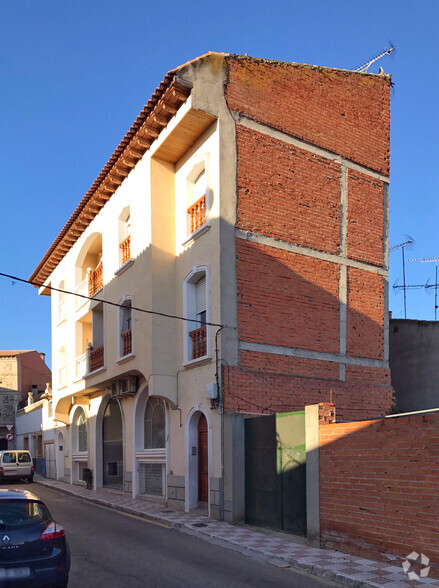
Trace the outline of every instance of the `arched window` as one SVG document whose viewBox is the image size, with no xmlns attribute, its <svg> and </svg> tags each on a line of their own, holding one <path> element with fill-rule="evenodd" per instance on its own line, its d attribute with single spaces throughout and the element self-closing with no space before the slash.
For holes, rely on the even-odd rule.
<svg viewBox="0 0 439 588">
<path fill-rule="evenodd" d="M 87 452 L 87 429 L 86 416 L 84 410 L 81 408 L 77 410 L 75 421 L 76 430 L 77 434 L 77 444 L 78 452 Z"/>
<path fill-rule="evenodd" d="M 161 398 L 153 397 L 148 400 L 145 411 L 144 424 L 144 449 L 154 449 L 165 448 L 166 434 L 166 409 L 164 401 Z"/>
</svg>

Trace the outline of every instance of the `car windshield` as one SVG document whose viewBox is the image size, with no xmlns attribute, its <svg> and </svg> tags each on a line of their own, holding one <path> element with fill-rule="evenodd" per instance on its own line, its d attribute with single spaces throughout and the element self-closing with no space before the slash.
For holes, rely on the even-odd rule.
<svg viewBox="0 0 439 588">
<path fill-rule="evenodd" d="M 4 530 L 5 528 L 17 529 L 37 523 L 44 523 L 52 519 L 45 505 L 40 502 L 29 500 L 12 499 L 8 500 L 0 500 L 0 529 Z"/>
</svg>

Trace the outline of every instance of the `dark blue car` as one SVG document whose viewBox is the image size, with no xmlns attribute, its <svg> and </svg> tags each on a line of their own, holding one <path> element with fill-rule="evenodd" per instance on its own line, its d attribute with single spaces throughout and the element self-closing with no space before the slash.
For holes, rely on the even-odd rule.
<svg viewBox="0 0 439 588">
<path fill-rule="evenodd" d="M 60 525 L 53 520 L 46 506 L 33 493 L 20 489 L 0 489 L 0 587 L 19 587 L 50 586 L 67 587 L 70 567 L 70 553 L 64 530 Z"/>
</svg>

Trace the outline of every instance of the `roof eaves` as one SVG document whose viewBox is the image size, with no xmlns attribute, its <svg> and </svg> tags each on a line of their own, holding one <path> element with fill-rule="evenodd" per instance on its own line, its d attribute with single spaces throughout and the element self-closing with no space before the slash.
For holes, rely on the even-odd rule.
<svg viewBox="0 0 439 588">
<path fill-rule="evenodd" d="M 180 80 L 174 81 L 177 68 L 167 73 L 165 77 L 138 116 L 96 179 L 35 269 L 28 281 L 37 287 L 43 283 L 81 234 L 129 173 L 136 163 L 144 154 L 181 105 L 185 102 L 190 93 L 190 88 L 182 84 Z M 169 93 L 177 98 L 167 102 L 162 99 Z M 157 124 L 146 125 L 151 117 L 155 118 Z M 166 118 L 156 112 L 159 105 L 161 113 L 166 110 Z M 87 207 L 94 202 L 94 208 L 86 211 Z M 129 157 L 124 157 L 129 149 Z M 99 199 L 96 194 L 101 191 Z"/>
</svg>

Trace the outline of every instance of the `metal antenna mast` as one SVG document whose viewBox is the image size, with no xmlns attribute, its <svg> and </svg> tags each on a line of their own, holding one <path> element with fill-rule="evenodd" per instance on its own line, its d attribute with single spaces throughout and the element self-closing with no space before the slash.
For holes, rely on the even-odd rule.
<svg viewBox="0 0 439 588">
<path fill-rule="evenodd" d="M 383 52 L 364 64 L 356 69 L 355 71 L 363 73 L 367 73 L 368 68 L 374 63 L 383 57 L 387 55 L 390 55 L 395 49 L 395 47 L 391 43 L 390 48 L 386 48 Z"/>
<path fill-rule="evenodd" d="M 389 252 L 391 252 L 400 249 L 402 250 L 402 257 L 403 279 L 403 284 L 402 288 L 404 292 L 404 318 L 407 319 L 406 312 L 406 289 L 407 289 L 405 273 L 405 255 L 404 251 L 406 247 L 411 246 L 415 241 L 410 237 L 407 241 L 391 247 L 389 248 Z M 395 286 L 393 288 L 399 288 L 401 287 Z"/>
<path fill-rule="evenodd" d="M 435 301 L 434 305 L 435 309 L 435 322 L 437 319 L 437 312 L 438 306 L 437 302 L 438 288 L 438 268 L 439 256 L 435 257 L 417 258 L 410 259 L 407 261 L 419 261 L 423 263 L 427 263 L 431 262 L 435 263 L 435 284 L 424 284 L 425 289 L 434 287 L 435 291 Z"/>
</svg>

